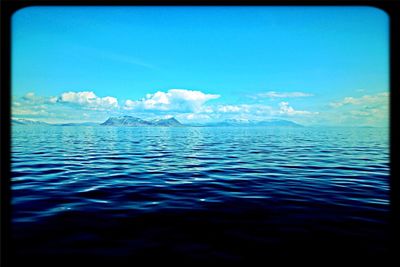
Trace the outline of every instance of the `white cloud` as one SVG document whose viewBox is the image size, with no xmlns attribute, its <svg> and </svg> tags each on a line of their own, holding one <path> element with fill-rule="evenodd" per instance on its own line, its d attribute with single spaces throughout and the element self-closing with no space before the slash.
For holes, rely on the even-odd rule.
<svg viewBox="0 0 400 267">
<path fill-rule="evenodd" d="M 35 99 L 35 95 L 34 92 L 29 92 L 22 97 L 22 98 L 27 101 L 31 101 Z"/>
<path fill-rule="evenodd" d="M 34 92 L 27 92 L 21 99 L 21 103 L 22 101 L 25 105 L 28 104 L 40 104 L 45 102 L 45 98 L 44 97 L 40 97 L 36 96 Z"/>
<path fill-rule="evenodd" d="M 129 110 L 136 108 L 134 107 L 137 106 L 136 101 L 133 101 L 128 99 L 128 100 L 125 101 L 124 109 Z"/>
<path fill-rule="evenodd" d="M 118 107 L 118 102 L 116 98 L 108 96 L 106 97 L 98 97 L 93 93 L 95 92 L 84 91 L 82 92 L 69 92 L 63 93 L 59 99 L 59 102 L 70 103 L 78 104 L 86 107 L 92 109 L 102 110 L 106 110 L 116 108 Z"/>
<path fill-rule="evenodd" d="M 336 108 L 347 105 L 356 105 L 375 104 L 377 105 L 386 104 L 388 101 L 389 92 L 383 92 L 383 93 L 379 93 L 374 95 L 365 95 L 361 97 L 357 98 L 353 97 L 345 97 L 342 101 L 330 103 L 330 106 Z"/>
<path fill-rule="evenodd" d="M 57 97 L 38 97 L 32 91 L 14 102 L 13 109 L 13 114 L 21 116 L 40 116 L 48 118 L 52 114 L 56 114 L 58 119 L 63 120 L 67 117 L 88 120 L 99 120 L 112 115 L 116 115 L 127 114 L 145 118 L 154 117 L 158 117 L 166 115 L 175 117 L 182 121 L 195 122 L 231 119 L 263 120 L 276 117 L 295 116 L 301 120 L 303 116 L 308 119 L 319 112 L 315 112 L 300 110 L 296 110 L 290 106 L 288 102 L 282 102 L 277 106 L 270 106 L 259 103 L 260 104 L 215 104 L 214 106 L 210 100 L 220 98 L 219 94 L 208 94 L 200 91 L 181 89 L 171 89 L 165 92 L 160 91 L 150 94 L 146 94 L 145 97 L 139 100 L 126 100 L 121 110 L 116 98 L 111 96 L 101 97 L 97 96 L 93 91 L 85 91 L 75 92 L 71 91 L 65 92 Z M 295 92 L 289 94 L 299 96 L 303 93 Z M 17 107 L 19 102 L 22 107 Z"/>
<path fill-rule="evenodd" d="M 214 109 L 210 106 L 202 106 L 200 112 L 205 113 L 213 113 L 214 111 Z"/>
<path fill-rule="evenodd" d="M 49 98 L 46 97 L 36 96 L 34 92 L 28 92 L 23 96 L 18 99 L 18 101 L 14 101 L 13 103 L 12 110 L 12 114 L 14 115 L 27 116 L 38 116 L 42 115 L 42 116 L 50 114 L 47 110 L 48 108 L 47 104 L 49 104 Z"/>
<path fill-rule="evenodd" d="M 49 103 L 55 104 L 57 102 L 58 98 L 56 97 L 50 97 L 48 100 Z"/>
<path fill-rule="evenodd" d="M 46 110 L 42 109 L 37 109 L 33 110 L 31 109 L 27 109 L 13 108 L 12 111 L 12 115 L 30 115 L 28 116 L 35 115 L 46 115 L 49 113 Z"/>
<path fill-rule="evenodd" d="M 271 114 L 272 110 L 273 109 L 269 106 L 260 104 L 243 104 L 239 105 L 220 105 L 217 107 L 217 111 L 221 113 L 239 113 L 248 114 L 250 113 L 260 115 L 266 115 Z"/>
<path fill-rule="evenodd" d="M 66 92 L 61 95 L 60 100 L 62 102 L 64 102 L 77 103 L 82 105 L 90 103 L 94 100 L 96 99 L 96 95 L 92 92 L 77 92 L 79 93 L 73 92 Z"/>
<path fill-rule="evenodd" d="M 185 119 L 190 120 L 205 120 L 210 119 L 210 116 L 206 115 L 207 114 L 202 114 L 190 113 L 185 116 Z"/>
<path fill-rule="evenodd" d="M 313 94 L 301 92 L 282 92 L 268 91 L 270 92 L 262 93 L 261 93 L 257 95 L 258 97 L 277 98 L 287 98 L 304 97 L 313 96 Z"/>
<path fill-rule="evenodd" d="M 256 110 L 253 112 L 258 115 L 268 114 L 272 114 L 273 112 L 273 111 L 272 107 L 263 105 L 256 105 Z"/>
<path fill-rule="evenodd" d="M 223 105 L 219 106 L 217 110 L 220 112 L 225 113 L 233 113 L 242 112 L 244 111 L 242 106 L 228 105 Z"/>
<path fill-rule="evenodd" d="M 128 110 L 138 109 L 139 110 L 151 110 L 172 111 L 187 111 L 200 112 L 202 109 L 202 105 L 209 100 L 219 98 L 221 95 L 211 94 L 206 94 L 200 91 L 196 91 L 183 89 L 171 89 L 167 92 L 163 92 L 159 91 L 153 94 L 147 94 L 146 97 L 138 101 L 126 100 L 124 108 Z"/>
<path fill-rule="evenodd" d="M 350 111 L 350 114 L 360 116 L 370 116 L 371 114 L 371 112 L 357 110 L 354 110 Z"/>
<path fill-rule="evenodd" d="M 31 105 L 50 104 L 54 104 L 57 102 L 58 98 L 59 97 L 46 97 L 38 96 L 33 92 L 29 92 L 24 95 L 24 96 L 20 98 L 20 102 L 22 102 L 24 106 Z M 19 102 L 14 102 L 17 103 Z"/>
<path fill-rule="evenodd" d="M 291 116 L 296 115 L 313 115 L 318 114 L 318 112 L 314 112 L 306 111 L 295 110 L 293 107 L 289 106 L 289 103 L 287 102 L 280 102 L 279 105 L 280 109 L 279 110 L 279 114 L 283 115 L 287 115 Z"/>
<path fill-rule="evenodd" d="M 355 126 L 359 125 L 382 126 L 387 126 L 389 121 L 389 92 L 382 92 L 371 95 L 365 95 L 358 97 L 346 97 L 339 101 L 333 102 L 329 104 L 333 109 L 327 110 L 323 113 L 327 114 L 326 121 L 330 120 L 335 123 L 345 125 L 351 125 Z"/>
</svg>

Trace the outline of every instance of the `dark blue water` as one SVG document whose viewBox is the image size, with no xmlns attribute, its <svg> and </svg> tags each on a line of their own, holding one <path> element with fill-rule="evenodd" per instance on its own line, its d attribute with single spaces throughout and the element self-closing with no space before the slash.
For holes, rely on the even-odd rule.
<svg viewBox="0 0 400 267">
<path fill-rule="evenodd" d="M 269 258 L 306 257 L 316 253 L 329 257 L 345 256 L 378 258 L 388 256 L 389 185 L 388 128 L 242 128 L 238 127 L 204 128 L 197 127 L 163 128 L 30 126 L 12 126 L 12 192 L 14 256 L 18 260 L 24 259 L 30 263 L 57 260 L 86 259 L 93 262 L 129 263 L 143 260 L 150 262 L 157 260 L 188 263 L 239 262 Z"/>
</svg>

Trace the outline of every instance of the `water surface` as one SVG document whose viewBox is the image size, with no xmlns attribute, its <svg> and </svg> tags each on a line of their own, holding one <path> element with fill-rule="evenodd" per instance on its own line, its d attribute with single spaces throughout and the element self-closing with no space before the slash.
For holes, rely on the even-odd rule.
<svg viewBox="0 0 400 267">
<path fill-rule="evenodd" d="M 143 259 L 149 262 L 156 259 L 187 262 L 239 262 L 268 257 L 305 256 L 315 253 L 326 255 L 343 255 L 357 257 L 386 257 L 388 248 L 389 178 L 388 129 L 383 128 L 332 128 L 304 127 L 300 128 L 194 127 L 165 128 L 161 127 L 138 128 L 134 127 L 12 126 L 12 194 L 14 251 L 17 259 L 42 262 L 46 259 L 72 259 L 77 257 L 122 263 Z"/>
</svg>

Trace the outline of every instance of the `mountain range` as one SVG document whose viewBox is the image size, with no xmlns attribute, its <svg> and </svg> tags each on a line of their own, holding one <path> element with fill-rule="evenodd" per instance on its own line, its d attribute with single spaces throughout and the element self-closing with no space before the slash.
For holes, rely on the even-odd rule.
<svg viewBox="0 0 400 267">
<path fill-rule="evenodd" d="M 150 127 L 154 126 L 173 127 L 181 127 L 185 126 L 198 127 L 232 127 L 236 126 L 245 127 L 257 127 L 261 126 L 268 127 L 302 127 L 302 125 L 296 123 L 291 121 L 274 119 L 261 121 L 255 121 L 239 119 L 230 119 L 218 122 L 206 123 L 200 123 L 184 124 L 180 123 L 177 119 L 173 118 L 164 119 L 144 120 L 143 119 L 131 116 L 122 116 L 118 117 L 111 117 L 102 123 L 87 122 L 77 123 L 64 123 L 52 124 L 44 122 L 25 119 L 12 119 L 12 125 L 21 125 L 66 126 L 116 126 L 139 127 Z"/>
<path fill-rule="evenodd" d="M 122 116 L 120 117 L 111 117 L 101 124 L 101 125 L 110 126 L 131 126 L 135 127 L 152 126 L 157 126 L 176 127 L 183 126 L 183 124 L 182 124 L 174 118 L 165 119 L 149 120 L 144 120 L 136 117 L 128 116 Z"/>
<path fill-rule="evenodd" d="M 259 121 L 243 120 L 233 119 L 229 119 L 219 122 L 208 123 L 203 126 L 217 127 L 220 126 L 242 126 L 253 127 L 264 126 L 277 127 L 275 126 L 284 127 L 302 127 L 302 125 L 296 123 L 291 121 L 285 120 L 278 120 L 278 119 Z"/>
<path fill-rule="evenodd" d="M 12 124 L 19 125 L 52 125 L 50 124 L 45 122 L 37 121 L 26 119 L 21 119 L 17 118 L 19 119 L 13 119 L 11 120 Z"/>
</svg>

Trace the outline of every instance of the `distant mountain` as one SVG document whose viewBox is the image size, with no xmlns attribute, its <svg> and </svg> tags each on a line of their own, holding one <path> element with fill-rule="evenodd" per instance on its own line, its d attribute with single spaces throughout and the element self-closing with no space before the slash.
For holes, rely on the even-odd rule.
<svg viewBox="0 0 400 267">
<path fill-rule="evenodd" d="M 15 125 L 52 125 L 44 122 L 32 120 L 26 119 L 15 118 L 11 120 L 11 123 Z"/>
<path fill-rule="evenodd" d="M 130 116 L 122 116 L 118 117 L 111 117 L 101 124 L 101 125 L 114 126 L 150 126 L 150 123 L 139 118 L 134 117 Z"/>
<path fill-rule="evenodd" d="M 179 121 L 174 118 L 170 118 L 168 119 L 159 119 L 151 121 L 149 122 L 153 124 L 154 124 L 158 126 L 182 126 L 182 125 Z"/>
<path fill-rule="evenodd" d="M 91 122 L 71 123 L 48 123 L 40 121 L 25 119 L 15 118 L 11 120 L 12 124 L 17 125 L 34 125 L 53 126 L 97 126 L 100 124 L 98 123 Z"/>
<path fill-rule="evenodd" d="M 220 122 L 210 123 L 203 125 L 206 126 L 216 127 L 223 126 L 240 126 L 255 127 L 259 126 L 278 127 L 302 127 L 302 125 L 296 123 L 291 121 L 285 120 L 281 120 L 273 119 L 275 120 L 257 121 L 242 120 L 234 119 L 228 119 L 230 120 L 225 120 Z"/>
<path fill-rule="evenodd" d="M 161 119 L 149 121 L 144 120 L 136 117 L 128 116 L 123 116 L 119 117 L 111 117 L 108 119 L 103 123 L 100 125 L 111 126 L 129 126 L 134 127 L 153 126 L 157 126 L 172 127 L 183 126 L 179 121 L 174 118 L 165 119 Z"/>
<path fill-rule="evenodd" d="M 71 123 L 66 123 L 56 124 L 54 125 L 65 126 L 99 126 L 100 124 L 101 123 L 93 122 L 69 122 Z"/>
<path fill-rule="evenodd" d="M 286 120 L 270 120 L 268 121 L 261 121 L 256 123 L 257 126 L 273 126 L 290 127 L 303 127 L 303 125 L 298 124 L 294 122 Z"/>
<path fill-rule="evenodd" d="M 97 126 L 101 125 L 99 123 L 89 122 L 84 122 L 80 123 L 67 123 L 59 124 L 55 124 L 53 125 L 64 126 Z"/>
<path fill-rule="evenodd" d="M 251 122 L 251 121 L 243 119 L 227 119 L 225 120 L 220 122 L 210 123 L 212 127 L 213 126 L 250 126 L 255 124 Z"/>
<path fill-rule="evenodd" d="M 175 127 L 187 126 L 196 127 L 231 127 L 235 126 L 246 127 L 256 127 L 260 126 L 267 127 L 303 127 L 303 126 L 294 122 L 286 120 L 279 120 L 277 119 L 261 121 L 253 121 L 241 119 L 230 119 L 219 122 L 203 123 L 181 124 L 177 119 L 173 118 L 166 119 L 144 120 L 136 117 L 128 116 L 122 116 L 118 117 L 112 117 L 108 118 L 105 122 L 101 123 L 88 122 L 74 123 L 62 123 L 52 124 L 44 122 L 26 119 L 22 119 L 16 118 L 12 119 L 12 125 L 32 125 L 55 126 L 97 126 L 101 125 L 106 126 L 122 126 L 139 127 L 152 126 Z"/>
</svg>

